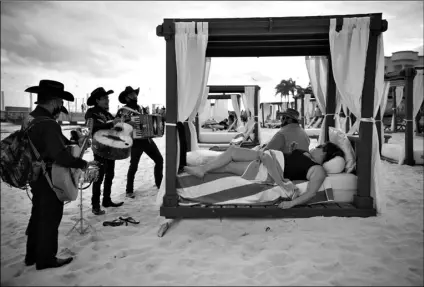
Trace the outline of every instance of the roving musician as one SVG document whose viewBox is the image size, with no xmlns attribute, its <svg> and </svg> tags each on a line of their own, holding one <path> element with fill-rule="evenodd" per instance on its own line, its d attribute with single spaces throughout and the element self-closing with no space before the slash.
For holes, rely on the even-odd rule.
<svg viewBox="0 0 424 287">
<path fill-rule="evenodd" d="M 56 257 L 58 249 L 58 229 L 63 216 L 64 202 L 59 199 L 51 184 L 52 172 L 52 165 L 55 164 L 67 168 L 86 169 L 94 163 L 73 156 L 67 145 L 74 144 L 63 135 L 61 128 L 56 120 L 61 111 L 65 111 L 63 104 L 64 100 L 69 101 L 75 101 L 72 94 L 64 90 L 64 85 L 60 82 L 49 80 L 41 80 L 38 86 L 34 86 L 26 89 L 25 92 L 33 93 L 37 94 L 36 108 L 30 113 L 30 117 L 23 122 L 23 128 L 27 128 L 30 123 L 31 127 L 28 131 L 28 136 L 32 143 L 35 149 L 40 155 L 40 160 L 43 160 L 46 165 L 46 170 L 47 174 L 40 173 L 35 181 L 30 183 L 32 198 L 32 208 L 29 222 L 26 233 L 27 239 L 25 262 L 26 266 L 35 265 L 37 270 L 60 267 L 69 263 L 74 259 L 70 257 L 63 259 Z M 84 137 L 77 139 L 77 143 L 81 146 L 84 141 Z"/>
<path fill-rule="evenodd" d="M 134 138 L 132 147 L 131 148 L 131 155 L 130 164 L 127 175 L 126 196 L 130 198 L 135 198 L 134 191 L 134 180 L 140 159 L 144 151 L 155 163 L 154 171 L 155 185 L 159 190 L 163 176 L 163 158 L 155 142 L 150 138 L 139 138 L 141 139 Z M 128 86 L 121 92 L 118 99 L 120 103 L 125 104 L 125 106 L 118 110 L 116 118 L 123 118 L 135 128 L 136 128 L 136 124 L 131 119 L 131 117 L 141 114 L 148 114 L 148 110 L 138 105 L 138 101 L 139 88 L 135 90 L 132 87 Z"/>
<path fill-rule="evenodd" d="M 101 186 L 104 179 L 102 207 L 118 207 L 124 204 L 123 202 L 115 203 L 111 200 L 111 195 L 112 183 L 114 178 L 115 160 L 108 159 L 104 158 L 99 155 L 94 153 L 94 160 L 99 163 L 99 173 L 97 181 L 93 181 L 92 192 L 92 210 L 93 214 L 98 215 L 106 214 L 100 207 Z M 86 122 L 89 118 L 93 119 L 93 129 L 92 133 L 94 134 L 99 130 L 103 130 L 112 129 L 116 124 L 122 120 L 115 118 L 108 112 L 109 108 L 109 95 L 113 93 L 113 90 L 106 91 L 103 87 L 100 87 L 95 89 L 87 100 L 87 106 L 93 106 L 88 109 L 85 115 Z"/>
</svg>

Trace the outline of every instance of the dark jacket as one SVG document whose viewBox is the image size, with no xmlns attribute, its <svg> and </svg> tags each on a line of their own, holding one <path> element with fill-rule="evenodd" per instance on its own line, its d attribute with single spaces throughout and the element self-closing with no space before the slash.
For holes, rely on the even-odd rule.
<svg viewBox="0 0 424 287">
<path fill-rule="evenodd" d="M 86 160 L 74 157 L 66 147 L 67 144 L 72 144 L 62 133 L 61 128 L 49 111 L 38 105 L 30 114 L 34 119 L 33 121 L 41 117 L 47 117 L 53 120 L 44 121 L 36 124 L 28 131 L 28 135 L 41 157 L 46 163 L 51 163 L 55 162 L 57 164 L 65 167 L 78 168 L 85 168 L 87 164 Z"/>
<path fill-rule="evenodd" d="M 107 111 L 102 108 L 96 106 L 87 110 L 87 111 L 85 115 L 86 122 L 88 118 L 92 118 L 93 120 L 93 129 L 92 134 L 93 134 L 99 130 L 107 129 L 111 129 L 114 125 L 113 123 L 114 117 Z"/>
</svg>

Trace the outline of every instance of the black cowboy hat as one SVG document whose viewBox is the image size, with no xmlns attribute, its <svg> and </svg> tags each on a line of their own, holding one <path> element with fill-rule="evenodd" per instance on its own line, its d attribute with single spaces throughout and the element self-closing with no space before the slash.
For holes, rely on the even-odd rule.
<svg viewBox="0 0 424 287">
<path fill-rule="evenodd" d="M 138 96 L 140 88 L 134 90 L 132 87 L 128 86 L 127 86 L 123 92 L 121 92 L 118 98 L 119 102 L 123 104 L 126 104 L 125 97 L 129 94 L 133 92 L 135 92 Z"/>
<path fill-rule="evenodd" d="M 102 87 L 98 87 L 100 88 L 96 88 L 93 92 L 92 90 L 90 97 L 87 100 L 87 104 L 88 106 L 92 106 L 96 104 L 96 99 L 98 99 L 102 97 L 102 96 L 106 96 L 115 92 L 112 90 L 107 91 Z"/>
<path fill-rule="evenodd" d="M 25 90 L 25 92 L 34 93 L 38 94 L 37 97 L 37 101 L 34 103 L 36 104 L 41 100 L 49 99 L 55 97 L 59 98 L 64 100 L 73 102 L 74 98 L 72 94 L 66 91 L 64 91 L 64 85 L 61 83 L 56 81 L 50 80 L 40 80 L 39 85 L 37 86 L 30 87 Z"/>
<path fill-rule="evenodd" d="M 300 114 L 299 113 L 297 110 L 291 108 L 287 108 L 286 111 L 282 112 L 281 115 L 287 117 L 294 119 L 299 121 Z"/>
</svg>

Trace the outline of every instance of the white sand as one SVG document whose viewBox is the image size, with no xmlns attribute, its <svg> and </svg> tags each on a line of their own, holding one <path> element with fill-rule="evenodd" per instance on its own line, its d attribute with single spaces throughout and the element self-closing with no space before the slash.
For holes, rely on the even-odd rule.
<svg viewBox="0 0 424 287">
<path fill-rule="evenodd" d="M 125 184 L 129 159 L 116 162 L 112 196 L 115 201 L 125 200 L 125 205 L 119 208 L 108 208 L 105 216 L 93 216 L 90 204 L 91 188 L 84 193 L 84 214 L 97 231 L 82 236 L 76 232 L 66 235 L 79 214 L 78 201 L 65 206 L 64 216 L 59 231 L 59 256 L 75 255 L 75 260 L 70 264 L 61 268 L 36 271 L 34 266 L 24 267 L 26 237 L 25 232 L 29 217 L 31 204 L 24 191 L 13 189 L 1 183 L 1 285 L 40 285 L 44 286 L 75 285 L 273 285 L 353 285 L 418 286 L 423 285 L 423 167 L 392 164 L 383 161 L 383 188 L 387 195 L 387 212 L 384 216 L 364 219 L 356 218 L 266 219 L 214 219 L 210 220 L 190 219 L 181 220 L 172 226 L 163 238 L 158 238 L 156 234 L 161 221 L 154 203 L 157 190 L 154 186 L 153 173 L 153 162 L 144 154 L 140 162 L 135 184 L 137 199 L 125 199 Z M 102 221 L 129 215 L 141 221 L 140 225 L 112 227 L 102 227 Z M 277 130 L 263 129 L 263 138 L 270 138 Z M 164 155 L 165 138 L 155 140 Z M 92 159 L 91 150 L 84 158 Z M 2 133 L 2 138 L 8 134 Z"/>
</svg>

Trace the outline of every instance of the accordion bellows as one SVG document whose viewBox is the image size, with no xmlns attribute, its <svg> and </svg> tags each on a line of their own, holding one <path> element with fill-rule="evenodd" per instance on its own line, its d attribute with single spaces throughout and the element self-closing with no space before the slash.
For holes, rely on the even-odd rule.
<svg viewBox="0 0 424 287">
<path fill-rule="evenodd" d="M 133 131 L 133 139 L 142 139 L 158 137 L 162 137 L 164 133 L 164 129 L 163 120 L 161 115 L 151 114 L 142 114 L 131 117 L 131 121 L 135 122 L 136 126 Z"/>
</svg>

